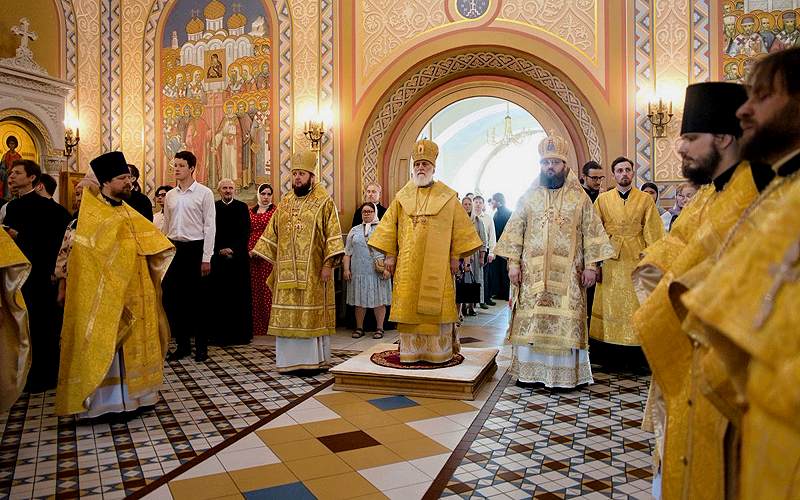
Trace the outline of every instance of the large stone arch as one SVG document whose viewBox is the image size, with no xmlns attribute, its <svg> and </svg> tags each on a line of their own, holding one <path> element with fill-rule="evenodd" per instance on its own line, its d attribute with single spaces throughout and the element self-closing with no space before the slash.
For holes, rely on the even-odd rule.
<svg viewBox="0 0 800 500">
<path fill-rule="evenodd" d="M 485 73 L 510 76 L 528 82 L 552 95 L 567 112 L 581 134 L 588 158 L 602 162 L 605 155 L 600 134 L 600 129 L 593 112 L 579 92 L 553 71 L 540 64 L 531 56 L 516 54 L 501 48 L 476 50 L 455 54 L 441 55 L 409 73 L 376 105 L 372 120 L 362 136 L 359 165 L 361 182 L 366 183 L 378 180 L 380 156 L 385 152 L 388 136 L 398 120 L 410 105 L 431 89 L 448 80 L 464 75 Z"/>
</svg>

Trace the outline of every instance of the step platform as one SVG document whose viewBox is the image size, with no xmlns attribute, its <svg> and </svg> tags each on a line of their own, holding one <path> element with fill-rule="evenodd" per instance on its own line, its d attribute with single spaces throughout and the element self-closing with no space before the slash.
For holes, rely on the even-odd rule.
<svg viewBox="0 0 800 500">
<path fill-rule="evenodd" d="M 460 347 L 465 360 L 460 364 L 452 367 L 429 369 L 400 369 L 381 366 L 371 362 L 371 356 L 375 353 L 398 348 L 397 344 L 378 344 L 329 370 L 334 377 L 333 390 L 394 395 L 401 395 L 447 399 L 474 400 L 482 385 L 491 378 L 497 368 L 496 359 L 500 349 L 494 348 L 474 348 Z"/>
</svg>

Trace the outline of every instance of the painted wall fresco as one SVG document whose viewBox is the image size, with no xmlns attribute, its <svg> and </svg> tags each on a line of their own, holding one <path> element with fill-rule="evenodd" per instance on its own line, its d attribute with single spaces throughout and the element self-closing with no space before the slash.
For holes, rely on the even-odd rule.
<svg viewBox="0 0 800 500">
<path fill-rule="evenodd" d="M 724 80 L 740 82 L 745 80 L 753 64 L 759 57 L 788 48 L 800 46 L 800 32 L 797 27 L 797 22 L 800 17 L 800 0 L 760 0 L 738 1 L 727 0 L 722 3 L 723 16 L 722 21 L 722 76 Z"/>
<path fill-rule="evenodd" d="M 159 60 L 161 162 L 159 166 L 159 183 L 172 183 L 171 160 L 176 152 L 185 149 L 192 151 L 198 159 L 195 179 L 213 188 L 221 178 L 233 179 L 241 194 L 254 193 L 256 184 L 271 181 L 272 153 L 270 149 L 272 98 L 272 41 L 268 15 L 260 2 L 250 2 L 246 5 L 211 0 L 202 11 L 191 9 L 196 3 L 191 0 L 179 0 L 172 10 L 165 26 Z"/>
</svg>

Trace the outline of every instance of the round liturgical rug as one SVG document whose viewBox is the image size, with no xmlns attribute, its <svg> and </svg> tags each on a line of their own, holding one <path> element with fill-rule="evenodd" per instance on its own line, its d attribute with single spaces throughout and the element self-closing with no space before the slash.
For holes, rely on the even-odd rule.
<svg viewBox="0 0 800 500">
<path fill-rule="evenodd" d="M 443 368 L 455 366 L 460 364 L 464 361 L 464 357 L 460 354 L 456 354 L 452 359 L 444 363 L 433 363 L 422 361 L 411 363 L 400 363 L 400 357 L 399 350 L 388 350 L 372 354 L 371 361 L 376 364 L 381 366 L 400 369 L 412 369 L 419 370 Z"/>
</svg>

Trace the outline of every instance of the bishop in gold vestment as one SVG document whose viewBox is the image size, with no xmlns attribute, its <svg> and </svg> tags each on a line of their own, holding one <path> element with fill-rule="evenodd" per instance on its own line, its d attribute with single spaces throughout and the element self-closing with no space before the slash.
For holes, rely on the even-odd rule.
<svg viewBox="0 0 800 500">
<path fill-rule="evenodd" d="M 683 175 L 703 186 L 677 219 L 670 233 L 647 249 L 633 276 L 642 305 L 634 315 L 633 322 L 653 373 L 644 427 L 657 435 L 654 462 L 656 484 L 660 483 L 663 498 L 724 499 L 724 453 L 723 440 L 728 421 L 701 392 L 698 385 L 695 347 L 682 328 L 680 319 L 670 299 L 669 288 L 675 279 L 695 269 L 705 269 L 705 261 L 715 255 L 729 230 L 758 193 L 754 172 L 746 161 L 739 163 L 738 141 L 741 131 L 735 112 L 747 98 L 744 86 L 726 82 L 703 82 L 687 87 L 681 131 L 682 140 L 678 151 L 683 159 Z"/>
<path fill-rule="evenodd" d="M 324 369 L 330 365 L 330 335 L 335 332 L 335 304 L 334 285 L 331 279 L 331 271 L 339 262 L 345 250 L 337 210 L 334 202 L 323 186 L 316 182 L 316 152 L 306 151 L 295 155 L 292 161 L 293 191 L 283 196 L 276 211 L 253 250 L 253 254 L 270 261 L 274 267 L 267 284 L 274 292 L 268 334 L 276 336 L 276 359 L 278 372 L 284 372 L 303 369 Z"/>
<path fill-rule="evenodd" d="M 123 412 L 155 404 L 158 399 L 158 391 L 163 382 L 163 364 L 169 342 L 169 327 L 161 302 L 161 282 L 174 255 L 174 247 L 153 224 L 128 205 L 120 201 L 131 185 L 130 174 L 124 156 L 119 152 L 111 152 L 92 160 L 91 165 L 102 186 L 100 196 L 84 190 L 77 226 L 67 264 L 68 270 L 64 321 L 61 334 L 61 359 L 55 407 L 57 415 L 77 414 L 81 417 L 94 417 L 110 412 Z"/>
<path fill-rule="evenodd" d="M 398 193 L 367 243 L 373 248 L 385 254 L 387 269 L 394 271 L 393 298 L 390 320 L 397 322 L 400 335 L 400 362 L 426 361 L 433 363 L 447 362 L 460 351 L 455 326 L 458 316 L 456 307 L 453 274 L 458 266 L 458 259 L 472 254 L 483 245 L 472 223 L 458 200 L 456 192 L 439 181 L 432 180 L 439 148 L 432 141 L 424 140 L 417 143 L 414 156 L 414 177 Z"/>
<path fill-rule="evenodd" d="M 2 286 L 0 290 L 0 413 L 4 412 L 12 406 L 24 389 L 30 364 L 30 338 L 28 327 L 27 310 L 21 293 L 21 289 L 30 272 L 31 265 L 4 229 L 0 229 L 0 282 Z"/>
<path fill-rule="evenodd" d="M 513 367 L 520 383 L 542 383 L 549 387 L 573 387 L 593 381 L 588 353 L 586 302 L 586 275 L 591 275 L 593 284 L 597 262 L 612 256 L 613 250 L 597 213 L 574 173 L 566 165 L 568 144 L 558 136 L 545 137 L 539 146 L 543 171 L 539 180 L 523 195 L 495 248 L 496 255 L 507 258 L 512 283 L 521 272 L 521 283 L 513 287 L 511 322 L 509 336 L 514 348 Z M 546 177 L 552 167 L 555 178 Z M 557 164 L 551 167 L 550 160 Z"/>
<path fill-rule="evenodd" d="M 590 337 L 608 343 L 629 346 L 639 346 L 639 341 L 631 323 L 632 315 L 639 305 L 630 275 L 638 263 L 643 250 L 663 237 L 664 229 L 653 199 L 647 194 L 632 186 L 633 167 L 629 160 L 620 157 L 611 168 L 619 185 L 614 189 L 599 195 L 595 203 L 605 229 L 609 236 L 614 250 L 613 255 L 602 263 L 602 280 L 596 287 L 593 306 Z"/>
</svg>

